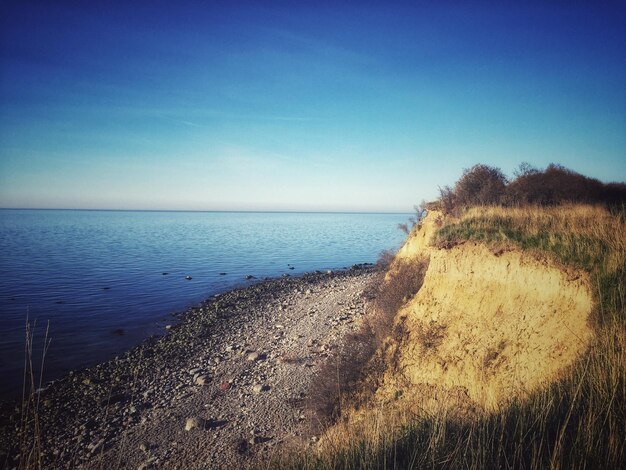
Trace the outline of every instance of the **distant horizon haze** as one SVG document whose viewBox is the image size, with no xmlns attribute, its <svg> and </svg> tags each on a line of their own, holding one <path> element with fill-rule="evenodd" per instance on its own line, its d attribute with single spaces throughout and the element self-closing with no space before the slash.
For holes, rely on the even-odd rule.
<svg viewBox="0 0 626 470">
<path fill-rule="evenodd" d="M 268 213 L 287 214 L 291 213 L 298 214 L 369 214 L 410 215 L 415 211 L 382 211 L 360 210 L 283 210 L 276 210 L 266 209 L 268 210 L 238 209 L 227 210 L 219 209 L 156 209 L 134 208 L 92 208 L 88 207 L 82 208 L 60 207 L 0 207 L 0 210 L 11 211 L 92 211 L 96 212 L 100 211 L 105 212 L 195 212 L 200 213 L 204 212 L 211 213 Z"/>
</svg>

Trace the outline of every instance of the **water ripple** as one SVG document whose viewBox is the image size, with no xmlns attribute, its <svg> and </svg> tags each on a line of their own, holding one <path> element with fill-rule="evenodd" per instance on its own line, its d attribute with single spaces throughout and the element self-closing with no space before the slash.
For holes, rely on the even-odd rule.
<svg viewBox="0 0 626 470">
<path fill-rule="evenodd" d="M 245 284 L 244 276 L 250 274 L 259 278 L 301 273 L 318 269 L 335 269 L 361 262 L 374 262 L 380 250 L 398 247 L 404 237 L 395 227 L 408 216 L 400 214 L 211 213 L 0 210 L 0 311 L 3 321 L 0 337 L 0 373 L 5 379 L 0 386 L 0 397 L 16 392 L 22 376 L 25 316 L 38 321 L 37 334 L 40 339 L 49 320 L 52 343 L 46 362 L 46 375 L 49 380 L 73 368 L 86 366 L 108 358 L 139 342 L 170 314 L 202 300 L 211 294 Z"/>
</svg>

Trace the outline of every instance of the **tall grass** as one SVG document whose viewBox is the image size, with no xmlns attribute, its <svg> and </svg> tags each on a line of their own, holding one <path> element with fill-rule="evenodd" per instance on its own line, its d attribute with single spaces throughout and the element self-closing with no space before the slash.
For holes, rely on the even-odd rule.
<svg viewBox="0 0 626 470">
<path fill-rule="evenodd" d="M 298 468 L 372 469 L 377 468 L 430 468 L 453 469 L 521 468 L 528 469 L 626 468 L 626 320 L 625 305 L 626 218 L 624 209 L 612 213 L 601 207 L 573 205 L 560 207 L 507 209 L 489 207 L 472 208 L 455 219 L 449 219 L 436 236 L 435 243 L 443 249 L 472 239 L 505 248 L 513 246 L 549 253 L 562 263 L 583 269 L 590 274 L 597 306 L 594 315 L 595 337 L 590 348 L 566 373 L 562 379 L 524 398 L 516 399 L 505 408 L 493 413 L 483 412 L 469 419 L 452 418 L 444 411 L 420 417 L 395 430 L 382 418 L 368 424 L 370 433 L 335 435 L 332 442 L 319 453 L 307 452 L 280 465 Z"/>
<path fill-rule="evenodd" d="M 43 455 L 40 403 L 40 391 L 43 384 L 43 373 L 47 352 L 50 344 L 49 331 L 49 323 L 47 324 L 44 336 L 42 340 L 43 344 L 40 360 L 34 357 L 36 322 L 31 323 L 27 316 L 25 327 L 24 369 L 23 378 L 22 397 L 20 405 L 20 418 L 17 430 L 19 446 L 19 460 L 16 468 L 23 469 L 40 469 L 44 468 L 41 456 Z"/>
</svg>

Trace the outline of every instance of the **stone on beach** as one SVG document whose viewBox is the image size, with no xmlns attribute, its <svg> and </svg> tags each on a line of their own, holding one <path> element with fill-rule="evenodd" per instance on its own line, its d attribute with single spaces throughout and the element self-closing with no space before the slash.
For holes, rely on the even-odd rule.
<svg viewBox="0 0 626 470">
<path fill-rule="evenodd" d="M 253 392 L 256 394 L 260 394 L 261 392 L 268 391 L 270 387 L 266 385 L 260 384 L 255 384 L 253 387 Z"/>
<path fill-rule="evenodd" d="M 295 397 L 302 397 L 320 359 L 317 349 L 324 345 L 323 352 L 330 354 L 330 346 L 353 327 L 335 319 L 347 315 L 336 305 L 350 305 L 352 291 L 362 291 L 373 272 L 346 274 L 339 271 L 331 281 L 324 273 L 301 278 L 273 279 L 268 283 L 252 284 L 244 289 L 215 295 L 198 307 L 190 308 L 165 335 L 149 340 L 137 349 L 85 374 L 75 374 L 76 380 L 56 383 L 47 399 L 53 403 L 73 397 L 75 387 L 81 394 L 72 400 L 81 422 L 93 415 L 92 402 L 103 406 L 104 427 L 98 414 L 93 425 L 81 428 L 74 438 L 80 446 L 79 457 L 89 468 L 95 458 L 114 463 L 122 456 L 127 468 L 194 468 L 195 462 L 190 457 L 201 459 L 210 468 L 221 468 L 222 463 L 237 469 L 244 460 L 252 458 L 253 452 L 242 454 L 232 444 L 248 426 L 253 426 L 257 434 L 244 435 L 245 449 L 266 452 L 282 437 L 282 423 L 292 421 L 300 427 L 308 422 L 302 411 L 287 405 Z M 71 413 L 65 413 L 55 442 L 64 442 L 63 425 L 72 426 Z M 69 462 L 70 454 L 45 456 L 45 463 Z M 142 376 L 142 382 L 135 391 L 133 381 L 137 370 Z M 124 429 L 130 429 L 133 441 L 123 444 Z M 195 448 L 197 438 L 207 442 L 207 447 Z M 105 439 L 106 445 L 90 451 L 100 440 Z M 112 392 L 102 394 L 103 386 L 111 384 Z M 188 438 L 176 439 L 175 433 L 184 433 Z M 347 292 L 337 289 L 337 285 L 348 286 Z M 90 379 L 91 386 L 81 385 L 84 379 Z"/>
<path fill-rule="evenodd" d="M 197 385 L 203 386 L 209 383 L 210 377 L 207 375 L 199 375 L 195 377 L 194 382 Z"/>
<path fill-rule="evenodd" d="M 251 362 L 253 362 L 262 359 L 262 355 L 257 352 L 252 352 L 247 356 L 247 360 Z"/>
<path fill-rule="evenodd" d="M 206 421 L 202 418 L 198 417 L 189 417 L 191 418 L 187 418 L 185 425 L 185 431 L 189 431 L 192 429 L 196 428 L 200 428 L 200 429 L 204 428 L 205 422 Z"/>
</svg>

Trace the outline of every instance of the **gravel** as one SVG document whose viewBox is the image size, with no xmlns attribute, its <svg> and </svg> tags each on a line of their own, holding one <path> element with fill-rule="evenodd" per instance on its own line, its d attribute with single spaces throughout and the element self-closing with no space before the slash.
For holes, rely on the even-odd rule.
<svg viewBox="0 0 626 470">
<path fill-rule="evenodd" d="M 360 265 L 348 270 L 273 279 L 211 297 L 200 305 L 180 314 L 180 322 L 174 325 L 161 337 L 154 337 L 111 361 L 73 373 L 55 382 L 40 393 L 38 417 L 40 432 L 33 433 L 32 422 L 21 419 L 19 403 L 4 407 L 0 415 L 0 462 L 7 468 L 20 467 L 20 439 L 17 431 L 26 423 L 26 443 L 36 433 L 41 441 L 41 463 L 44 468 L 247 468 L 267 459 L 284 445 L 301 445 L 313 441 L 308 434 L 310 419 L 303 404 L 316 371 L 333 354 L 344 335 L 356 329 L 368 306 L 364 290 L 379 274 L 372 266 Z"/>
</svg>

